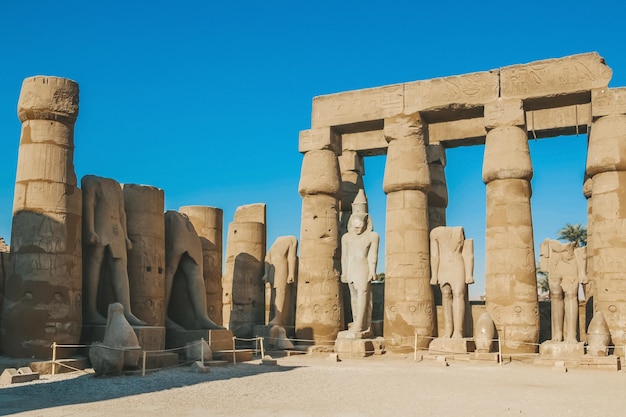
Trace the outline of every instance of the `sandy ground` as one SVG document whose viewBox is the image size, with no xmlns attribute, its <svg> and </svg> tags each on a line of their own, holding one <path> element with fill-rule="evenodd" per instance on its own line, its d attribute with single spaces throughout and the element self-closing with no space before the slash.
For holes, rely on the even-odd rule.
<svg viewBox="0 0 626 417">
<path fill-rule="evenodd" d="M 78 373 L 42 377 L 41 382 L 0 386 L 0 415 L 49 416 L 274 416 L 481 416 L 626 416 L 626 372 L 571 369 L 567 373 L 525 363 L 496 364 L 454 361 L 446 368 L 431 359 L 413 363 L 412 356 L 388 355 L 334 362 L 322 357 L 301 356 L 278 359 L 278 366 L 261 365 L 256 361 L 222 367 L 215 367 L 207 374 L 193 373 L 188 367 L 160 371 L 145 376 L 96 377 L 92 374 Z"/>
</svg>

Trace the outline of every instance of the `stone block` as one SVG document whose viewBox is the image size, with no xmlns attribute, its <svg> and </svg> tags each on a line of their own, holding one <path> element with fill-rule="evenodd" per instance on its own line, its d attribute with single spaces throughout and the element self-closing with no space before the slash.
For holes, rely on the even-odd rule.
<svg viewBox="0 0 626 417">
<path fill-rule="evenodd" d="M 626 88 L 610 88 L 593 89 L 591 93 L 591 106 L 593 118 L 596 118 L 609 115 L 622 114 L 626 114 Z"/>
<path fill-rule="evenodd" d="M 475 348 L 473 340 L 468 338 L 436 338 L 432 340 L 429 346 L 429 352 L 434 353 L 456 353 L 454 354 L 473 352 Z"/>
<path fill-rule="evenodd" d="M 573 104 L 569 101 L 567 96 L 586 94 L 592 89 L 607 87 L 612 75 L 612 71 L 597 53 L 588 53 L 560 58 L 504 67 L 500 69 L 500 96 L 504 98 L 517 98 L 523 100 L 537 98 L 545 98 L 544 108 Z"/>
<path fill-rule="evenodd" d="M 13 368 L 6 368 L 0 376 L 0 384 L 11 384 L 28 382 L 39 379 L 40 375 L 38 372 L 35 372 L 28 367 L 20 367 L 19 369 Z"/>
<path fill-rule="evenodd" d="M 497 100 L 499 92 L 499 77 L 497 71 L 489 71 L 439 78 L 429 80 L 404 83 L 404 113 L 422 112 L 432 110 L 440 110 L 443 114 L 447 108 L 451 108 L 450 113 L 457 117 L 465 109 L 480 107 L 485 103 Z M 447 117 L 440 114 L 437 117 Z"/>
<path fill-rule="evenodd" d="M 209 344 L 211 351 L 226 350 L 233 348 L 233 332 L 227 329 L 213 330 L 181 330 L 168 329 L 166 333 L 166 347 L 169 349 L 185 347 L 187 344 L 204 338 Z"/>
<path fill-rule="evenodd" d="M 587 103 L 560 107 L 537 110 L 526 111 L 526 128 L 528 132 L 529 138 L 539 138 L 552 137 L 562 135 L 570 135 L 587 133 L 587 128 L 591 123 L 591 104 Z"/>
<path fill-rule="evenodd" d="M 233 223 L 237 223 L 252 222 L 266 224 L 266 203 L 255 203 L 253 204 L 244 205 L 237 207 L 235 213 Z"/>
<path fill-rule="evenodd" d="M 577 360 L 585 354 L 583 342 L 573 343 L 561 342 L 545 341 L 540 346 L 540 355 L 542 359 L 571 360 Z"/>
<path fill-rule="evenodd" d="M 349 171 L 354 171 L 360 175 L 365 175 L 365 173 L 363 157 L 353 150 L 344 149 L 341 154 L 338 158 L 340 169 L 342 173 L 342 178 L 344 172 Z"/>
<path fill-rule="evenodd" d="M 298 149 L 300 153 L 305 153 L 312 150 L 331 150 L 338 154 L 341 147 L 341 136 L 328 127 L 319 128 L 300 131 Z"/>
<path fill-rule="evenodd" d="M 155 352 L 151 353 L 146 353 L 146 370 L 155 370 L 174 367 L 179 364 L 179 358 L 177 353 L 171 352 Z M 140 361 L 140 367 L 142 364 Z"/>
<path fill-rule="evenodd" d="M 74 372 L 74 370 L 78 369 L 82 370 L 87 368 L 89 366 L 87 358 L 70 358 L 68 359 L 57 359 L 55 367 L 55 374 Z M 53 365 L 52 361 L 38 361 L 36 362 L 31 362 L 29 365 L 33 371 L 43 375 L 46 374 L 51 374 Z"/>
<path fill-rule="evenodd" d="M 495 352 L 489 353 L 473 352 L 469 354 L 469 358 L 470 360 L 481 361 L 498 362 L 499 360 L 499 353 Z"/>
<path fill-rule="evenodd" d="M 375 352 L 374 343 L 372 339 L 351 339 L 337 338 L 335 341 L 334 352 L 341 357 L 365 357 L 373 355 Z"/>
<path fill-rule="evenodd" d="M 447 121 L 428 124 L 428 130 L 429 144 L 433 145 L 445 142 L 446 147 L 452 147 L 477 144 L 484 144 L 486 135 L 485 122 L 484 117 L 478 117 L 451 121 Z"/>
<path fill-rule="evenodd" d="M 242 362 L 251 361 L 253 358 L 253 350 L 249 349 L 241 349 L 233 350 L 231 349 L 229 350 L 213 351 L 214 358 L 232 363 L 234 362 L 238 363 Z"/>
<path fill-rule="evenodd" d="M 621 362 L 620 357 L 615 355 L 601 357 L 595 356 L 585 355 L 579 359 L 579 364 L 581 368 L 591 369 L 608 370 L 619 371 L 621 368 Z"/>
<path fill-rule="evenodd" d="M 499 99 L 491 103 L 485 105 L 484 112 L 484 120 L 486 129 L 492 129 L 499 126 L 525 126 L 525 114 L 522 101 L 517 99 Z"/>
<path fill-rule="evenodd" d="M 343 151 L 344 150 L 358 151 L 360 154 L 370 156 L 386 154 L 386 150 L 388 145 L 382 130 L 376 129 L 378 130 L 371 130 L 362 132 L 350 133 L 343 133 L 341 142 Z"/>
<path fill-rule="evenodd" d="M 330 127 L 383 119 L 403 112 L 404 104 L 404 84 L 399 84 L 385 86 L 314 97 L 312 105 L 312 128 Z"/>
</svg>

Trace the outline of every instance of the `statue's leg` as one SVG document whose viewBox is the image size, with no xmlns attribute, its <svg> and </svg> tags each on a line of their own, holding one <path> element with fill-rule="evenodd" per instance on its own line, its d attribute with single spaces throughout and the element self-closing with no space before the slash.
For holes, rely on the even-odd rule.
<svg viewBox="0 0 626 417">
<path fill-rule="evenodd" d="M 552 336 L 552 341 L 558 342 L 563 341 L 564 310 L 563 292 L 559 282 L 558 286 L 551 283 L 550 288 L 551 312 Z"/>
<path fill-rule="evenodd" d="M 577 293 L 566 292 L 565 295 L 564 305 L 565 315 L 565 322 L 567 326 L 566 332 L 565 336 L 568 343 L 577 343 L 576 333 L 578 322 L 578 298 Z"/>
<path fill-rule="evenodd" d="M 173 284 L 173 280 L 178 268 L 181 258 L 181 254 L 167 254 L 169 255 L 166 260 L 165 279 L 165 304 L 166 317 L 165 321 L 166 327 L 170 329 L 185 330 L 179 325 L 170 319 L 168 314 L 171 297 L 171 293 Z"/>
<path fill-rule="evenodd" d="M 444 327 L 443 334 L 439 337 L 447 338 L 451 338 L 453 331 L 453 303 L 452 290 L 450 284 L 445 284 L 441 286 L 442 300 L 442 304 Z"/>
<path fill-rule="evenodd" d="M 356 316 L 354 318 L 353 324 L 353 328 L 352 328 L 354 332 L 361 332 L 365 331 L 364 325 L 366 321 L 365 315 L 367 311 L 367 307 L 369 295 L 369 291 L 365 290 L 357 290 Z"/>
<path fill-rule="evenodd" d="M 203 278 L 202 268 L 198 265 L 188 256 L 183 256 L 180 262 L 180 266 L 185 275 L 188 293 L 191 300 L 195 318 L 195 325 L 196 329 L 223 329 L 223 327 L 215 323 L 209 318 L 207 310 L 206 291 Z"/>
<path fill-rule="evenodd" d="M 148 324 L 145 321 L 141 320 L 132 314 L 130 299 L 129 281 L 127 267 L 127 260 L 124 258 L 114 258 L 109 255 L 109 263 L 112 273 L 112 283 L 116 299 L 124 308 L 124 315 L 130 325 L 139 326 L 144 326 Z"/>
<path fill-rule="evenodd" d="M 102 246 L 90 245 L 85 247 L 85 264 L 83 282 L 83 319 L 86 324 L 107 324 L 107 319 L 97 311 L 97 303 L 98 289 L 100 278 L 100 274 L 105 248 Z"/>
<path fill-rule="evenodd" d="M 467 286 L 463 283 L 457 286 L 460 288 L 456 288 L 453 293 L 453 303 L 452 307 L 453 324 L 454 328 L 452 338 L 463 338 L 463 328 L 465 311 L 466 297 L 466 290 Z"/>
<path fill-rule="evenodd" d="M 269 322 L 273 325 L 283 326 L 283 321 L 285 298 L 285 287 L 280 285 L 273 289 L 274 300 L 274 304 L 273 302 L 275 313 L 274 318 Z"/>
<path fill-rule="evenodd" d="M 347 285 L 349 286 L 351 305 L 353 326 L 350 330 L 354 330 L 354 326 L 357 324 L 358 310 L 358 297 L 357 290 L 355 287 L 353 282 L 351 282 Z"/>
</svg>

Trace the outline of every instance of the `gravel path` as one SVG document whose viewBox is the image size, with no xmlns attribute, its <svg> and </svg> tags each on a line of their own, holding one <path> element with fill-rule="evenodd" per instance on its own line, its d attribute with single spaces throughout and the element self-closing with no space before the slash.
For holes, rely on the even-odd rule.
<svg viewBox="0 0 626 417">
<path fill-rule="evenodd" d="M 214 367 L 209 374 L 192 373 L 188 367 L 157 372 L 146 376 L 127 376 L 98 378 L 80 373 L 46 376 L 39 382 L 0 387 L 0 415 L 51 416 L 145 416 L 296 416 L 311 417 L 334 416 L 504 416 L 626 416 L 626 372 L 571 369 L 568 373 L 522 363 L 499 365 L 492 363 L 453 362 L 446 368 L 431 360 L 413 362 L 410 357 L 385 355 L 380 357 L 332 362 L 325 358 L 302 356 L 278 359 L 278 366 L 261 365 L 256 361 L 225 367 Z"/>
</svg>

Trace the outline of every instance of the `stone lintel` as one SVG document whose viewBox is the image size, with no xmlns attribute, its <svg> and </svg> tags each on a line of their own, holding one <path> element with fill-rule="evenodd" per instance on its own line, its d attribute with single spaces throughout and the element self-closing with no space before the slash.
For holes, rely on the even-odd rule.
<svg viewBox="0 0 626 417">
<path fill-rule="evenodd" d="M 299 135 L 299 153 L 305 153 L 312 150 L 318 150 L 329 149 L 334 151 L 337 153 L 340 148 L 340 136 L 334 132 L 332 128 L 327 127 L 325 128 L 321 128 L 305 130 L 301 131 Z"/>
<path fill-rule="evenodd" d="M 626 114 L 626 88 L 622 87 L 623 88 L 601 88 L 592 90 L 591 99 L 591 107 L 594 120 L 599 117 L 610 115 L 615 115 Z"/>
<path fill-rule="evenodd" d="M 484 115 L 485 127 L 488 130 L 501 126 L 513 126 L 524 127 L 525 123 L 525 115 L 522 100 L 516 99 L 499 99 L 491 103 L 485 105 L 484 110 Z"/>
<path fill-rule="evenodd" d="M 549 98 L 553 108 L 563 104 L 558 100 L 567 100 L 567 97 L 588 93 L 591 89 L 607 87 L 612 75 L 612 70 L 605 64 L 604 59 L 594 52 L 553 59 L 543 60 L 530 63 L 504 67 L 500 69 L 500 98 L 515 98 L 524 100 L 542 98 Z"/>
<path fill-rule="evenodd" d="M 344 151 L 349 150 L 356 151 L 363 155 L 369 156 L 376 155 L 382 155 L 386 154 L 387 142 L 385 139 L 383 130 L 374 130 L 363 132 L 342 134 L 342 147 Z"/>
</svg>

